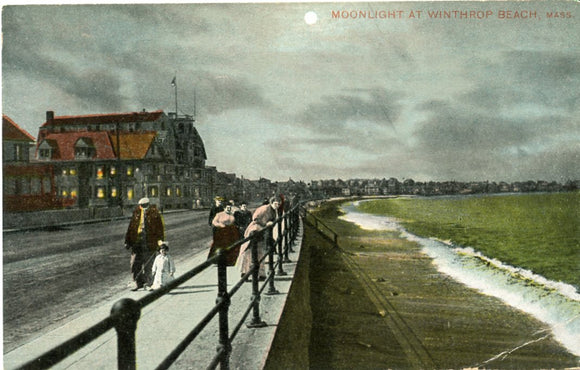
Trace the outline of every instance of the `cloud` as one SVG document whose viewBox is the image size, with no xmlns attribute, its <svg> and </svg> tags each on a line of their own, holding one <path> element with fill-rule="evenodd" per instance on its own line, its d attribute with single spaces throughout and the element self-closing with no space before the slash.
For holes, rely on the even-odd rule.
<svg viewBox="0 0 580 370">
<path fill-rule="evenodd" d="M 3 104 L 5 112 L 35 135 L 47 109 L 62 114 L 82 114 L 161 109 L 171 113 L 175 108 L 175 91 L 169 82 L 177 75 L 178 112 L 197 115 L 197 126 L 206 142 L 210 165 L 245 176 L 261 175 L 269 178 L 398 177 L 445 180 L 450 179 L 505 179 L 546 174 L 556 179 L 579 173 L 571 165 L 578 156 L 580 101 L 580 55 L 578 49 L 578 22 L 560 19 L 561 23 L 545 20 L 524 21 L 448 19 L 331 20 L 331 10 L 358 8 L 362 10 L 421 9 L 450 9 L 444 1 L 411 4 L 338 5 L 334 4 L 192 4 L 11 6 L 3 7 Z M 241 160 L 236 151 L 224 153 L 220 144 L 222 136 L 231 137 L 241 152 L 251 152 L 254 160 Z M 504 3 L 486 2 L 456 7 L 496 10 L 506 8 Z M 316 10 L 320 21 L 312 27 L 304 24 L 305 11 Z M 552 5 L 536 3 L 539 15 Z M 527 9 L 528 4 L 511 3 L 514 9 Z"/>
<path fill-rule="evenodd" d="M 304 127 L 317 132 L 334 132 L 345 128 L 348 121 L 365 121 L 380 126 L 392 127 L 394 122 L 397 120 L 402 108 L 399 101 L 402 97 L 401 93 L 394 92 L 381 88 L 373 89 L 360 89 L 350 91 L 350 94 L 330 95 L 322 97 L 321 101 L 317 103 L 311 103 L 298 115 L 296 119 Z"/>
</svg>

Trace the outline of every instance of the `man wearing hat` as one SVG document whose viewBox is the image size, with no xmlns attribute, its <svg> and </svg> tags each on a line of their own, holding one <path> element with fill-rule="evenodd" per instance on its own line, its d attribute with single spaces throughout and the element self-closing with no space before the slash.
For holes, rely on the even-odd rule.
<svg viewBox="0 0 580 370">
<path fill-rule="evenodd" d="M 151 269 L 154 257 L 158 248 L 158 241 L 165 239 L 163 218 L 155 205 L 150 205 L 150 201 L 147 197 L 139 200 L 137 208 L 133 212 L 125 237 L 125 248 L 131 250 L 131 270 L 133 283 L 132 290 L 136 290 L 151 285 Z"/>
<path fill-rule="evenodd" d="M 235 224 L 239 228 L 241 236 L 243 236 L 247 227 L 251 223 L 252 219 L 252 213 L 247 208 L 247 202 L 242 201 L 238 210 L 234 212 Z"/>
<path fill-rule="evenodd" d="M 214 197 L 214 203 L 211 208 L 210 211 L 208 219 L 208 225 L 213 227 L 213 220 L 217 214 L 223 211 L 224 211 L 223 200 L 225 199 L 219 196 Z"/>
</svg>

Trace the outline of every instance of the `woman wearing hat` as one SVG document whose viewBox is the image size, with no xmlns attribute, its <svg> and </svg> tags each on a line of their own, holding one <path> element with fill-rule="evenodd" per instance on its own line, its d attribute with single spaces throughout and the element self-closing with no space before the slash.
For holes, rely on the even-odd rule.
<svg viewBox="0 0 580 370">
<path fill-rule="evenodd" d="M 218 250 L 227 248 L 240 239 L 239 229 L 235 223 L 235 219 L 231 204 L 227 204 L 224 211 L 217 214 L 212 221 L 212 226 L 214 227 L 213 240 L 208 256 L 209 259 L 216 254 Z M 238 246 L 228 251 L 226 255 L 226 265 L 230 267 L 234 265 L 238 257 L 240 247 Z"/>
<path fill-rule="evenodd" d="M 263 205 L 256 209 L 252 217 L 252 221 L 245 230 L 244 237 L 248 237 L 254 232 L 259 231 L 273 224 L 273 223 L 277 218 L 277 210 L 279 206 L 279 201 L 277 197 L 271 197 L 267 205 Z M 251 269 L 252 263 L 251 251 L 249 247 L 250 242 L 248 241 L 242 245 L 237 262 L 240 267 L 241 275 L 245 274 Z M 258 259 L 261 259 L 267 251 L 267 247 L 261 239 L 257 245 Z M 261 280 L 266 278 L 264 262 L 260 263 L 259 276 Z"/>
</svg>

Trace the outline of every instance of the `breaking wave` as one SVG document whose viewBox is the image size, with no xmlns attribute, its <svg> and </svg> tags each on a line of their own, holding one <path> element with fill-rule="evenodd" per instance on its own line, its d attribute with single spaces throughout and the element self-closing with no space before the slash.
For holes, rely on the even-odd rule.
<svg viewBox="0 0 580 370">
<path fill-rule="evenodd" d="M 444 241 L 433 238 L 424 238 L 408 233 L 394 218 L 363 213 L 357 210 L 358 202 L 343 205 L 342 209 L 346 214 L 340 218 L 356 224 L 363 229 L 399 231 L 402 236 L 421 245 L 423 253 L 431 257 L 438 270 L 460 282 L 485 294 L 499 298 L 507 304 L 529 314 L 548 325 L 552 331 L 554 338 L 573 354 L 580 357 L 580 295 L 573 286 L 560 282 L 551 281 L 528 270 L 508 265 L 496 259 L 487 257 L 470 247 L 457 246 L 448 241 Z"/>
</svg>

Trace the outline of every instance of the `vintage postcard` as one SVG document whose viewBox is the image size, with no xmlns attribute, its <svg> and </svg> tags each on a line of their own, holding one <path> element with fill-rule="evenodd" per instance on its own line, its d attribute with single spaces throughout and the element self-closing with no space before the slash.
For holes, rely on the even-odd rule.
<svg viewBox="0 0 580 370">
<path fill-rule="evenodd" d="M 345 269 L 354 275 L 327 281 L 311 270 L 312 289 L 299 293 L 310 300 L 283 299 L 271 332 L 250 363 L 247 341 L 216 340 L 200 335 L 210 349 L 192 351 L 173 364 L 176 368 L 207 368 L 219 343 L 218 365 L 240 368 L 268 367 L 329 368 L 350 368 L 580 367 L 580 327 L 578 197 L 580 182 L 580 1 L 182 2 L 132 2 L 101 3 L 59 2 L 42 4 L 2 3 L 3 225 L 3 350 L 5 369 L 19 368 L 104 318 L 120 297 L 147 303 L 147 295 L 217 254 L 217 250 L 251 234 L 246 228 L 291 230 L 296 205 L 309 204 L 315 208 L 335 198 L 348 202 L 312 217 L 333 226 L 334 240 L 352 240 Z M 207 281 L 188 283 L 142 310 L 139 331 L 168 309 L 167 341 L 149 338 L 149 350 L 137 330 L 137 363 L 140 368 L 156 368 L 182 340 L 177 300 L 208 293 L 207 306 L 195 313 L 201 319 L 212 308 L 221 283 L 232 286 L 254 265 L 242 246 L 228 261 L 228 279 L 218 283 L 209 265 Z M 77 356 L 47 362 L 49 366 L 117 366 L 115 330 L 98 345 L 104 352 L 84 347 Z M 348 323 L 314 307 L 353 307 L 332 295 L 332 282 L 345 281 L 335 292 L 356 296 L 362 313 L 370 306 L 377 323 L 357 315 L 350 332 L 340 332 Z M 281 260 L 293 260 L 290 277 L 277 282 L 297 290 L 302 255 L 321 256 L 303 226 L 296 256 L 288 258 L 289 241 L 279 242 Z M 371 247 L 340 222 L 388 232 L 368 220 L 368 213 L 382 213 L 404 223 Z M 381 271 L 411 271 L 423 284 L 421 288 L 404 285 L 401 276 L 374 271 L 361 249 L 377 247 L 387 261 Z M 356 203 L 356 199 L 413 199 L 417 208 L 396 207 Z M 477 319 L 451 320 L 446 316 L 460 297 Z M 421 304 L 406 306 L 414 296 L 442 302 L 436 314 L 413 310 Z M 306 308 L 311 321 L 290 325 L 288 307 Z M 449 292 L 428 298 L 425 287 L 444 276 Z M 287 354 L 280 344 L 284 335 L 296 339 L 296 353 Z M 482 350 L 468 347 L 479 336 L 492 344 Z M 231 307 L 230 330 L 243 309 Z M 481 266 L 454 265 L 459 257 Z M 249 305 L 253 284 L 243 284 Z M 412 268 L 401 261 L 430 261 Z M 216 235 L 227 235 L 227 242 L 218 243 Z M 490 311 L 474 313 L 489 303 Z M 445 203 L 419 203 L 427 199 Z"/>
</svg>

